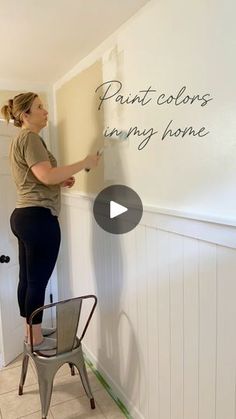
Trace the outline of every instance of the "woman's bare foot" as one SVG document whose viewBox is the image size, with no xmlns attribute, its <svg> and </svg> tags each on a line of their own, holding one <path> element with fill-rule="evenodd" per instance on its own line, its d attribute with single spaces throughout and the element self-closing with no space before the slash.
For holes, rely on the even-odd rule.
<svg viewBox="0 0 236 419">
<path fill-rule="evenodd" d="M 33 343 L 34 345 L 38 345 L 42 343 L 43 342 L 43 338 L 41 324 L 35 324 L 33 325 L 32 325 Z M 30 342 L 30 328 L 28 324 L 27 325 L 27 338 L 29 344 Z"/>
</svg>

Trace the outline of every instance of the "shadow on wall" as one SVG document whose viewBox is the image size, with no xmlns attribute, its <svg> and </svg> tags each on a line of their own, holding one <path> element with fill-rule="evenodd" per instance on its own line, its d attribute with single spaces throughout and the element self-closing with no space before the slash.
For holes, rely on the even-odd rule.
<svg viewBox="0 0 236 419">
<path fill-rule="evenodd" d="M 131 400 L 135 398 L 139 385 L 140 366 L 137 342 L 135 336 L 134 328 L 128 314 L 124 309 L 125 286 L 127 285 L 124 279 L 124 265 L 122 251 L 122 246 L 123 236 L 112 234 L 105 231 L 99 226 L 93 217 L 91 224 L 91 237 L 93 260 L 93 273 L 98 301 L 97 314 L 98 318 L 97 325 L 97 331 L 98 353 L 97 358 L 98 364 L 115 383 L 119 386 L 121 391 L 124 395 L 128 395 Z M 124 179 L 124 174 L 122 166 L 122 160 L 118 152 L 118 147 L 113 147 L 115 153 L 116 151 L 116 162 L 119 168 L 120 178 Z M 98 133 L 102 135 L 103 127 L 103 116 L 101 112 L 96 120 Z M 101 189 L 116 183 L 113 179 L 104 179 L 103 186 Z M 88 175 L 87 186 L 87 190 L 90 190 L 90 176 Z"/>
<path fill-rule="evenodd" d="M 140 365 L 137 341 L 135 335 L 134 328 L 127 312 L 124 311 L 125 287 L 121 244 L 119 235 L 113 235 L 102 230 L 94 220 L 92 235 L 92 243 L 94 274 L 96 290 L 95 292 L 98 298 L 97 317 L 98 315 L 97 328 L 98 356 L 98 364 L 115 383 L 119 386 L 124 395 L 128 394 L 130 399 L 135 398 L 135 394 L 138 390 L 140 370 Z"/>
<path fill-rule="evenodd" d="M 57 272 L 59 280 L 58 283 L 58 295 L 59 299 L 68 299 L 74 297 L 71 283 L 72 273 L 71 257 L 72 251 L 71 253 L 71 248 L 73 241 L 73 227 L 71 224 L 71 219 L 69 215 L 69 206 L 62 206 L 61 210 L 61 214 L 60 218 L 64 221 L 60 223 L 60 219 L 59 219 L 61 231 L 61 243 L 59 251 L 58 259 L 57 264 Z"/>
</svg>

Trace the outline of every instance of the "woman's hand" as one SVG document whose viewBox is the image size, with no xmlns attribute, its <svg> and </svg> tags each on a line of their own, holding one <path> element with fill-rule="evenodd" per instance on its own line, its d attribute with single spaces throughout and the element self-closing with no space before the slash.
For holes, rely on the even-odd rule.
<svg viewBox="0 0 236 419">
<path fill-rule="evenodd" d="M 67 179 L 63 182 L 61 184 L 62 187 L 66 187 L 70 188 L 74 185 L 75 181 L 75 177 L 73 176 Z"/>
<path fill-rule="evenodd" d="M 91 169 L 95 168 L 98 164 L 100 157 L 100 155 L 98 154 L 94 155 L 89 155 L 84 159 L 83 164 L 84 162 L 84 167 L 87 169 Z"/>
</svg>

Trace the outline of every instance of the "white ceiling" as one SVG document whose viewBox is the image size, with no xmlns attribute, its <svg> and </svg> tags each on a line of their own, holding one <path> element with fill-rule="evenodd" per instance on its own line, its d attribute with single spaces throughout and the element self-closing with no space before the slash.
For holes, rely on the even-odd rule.
<svg viewBox="0 0 236 419">
<path fill-rule="evenodd" d="M 0 63 L 0 79 L 45 83 L 53 83 L 66 73 L 83 58 L 118 28 L 144 5 L 149 1 L 146 0 L 25 0 L 0 0 L 0 38 L 1 42 Z"/>
</svg>

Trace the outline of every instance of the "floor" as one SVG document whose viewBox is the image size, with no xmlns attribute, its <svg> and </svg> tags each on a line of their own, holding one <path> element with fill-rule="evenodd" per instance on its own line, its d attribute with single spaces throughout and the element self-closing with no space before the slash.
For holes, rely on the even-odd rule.
<svg viewBox="0 0 236 419">
<path fill-rule="evenodd" d="M 71 376 L 68 365 L 64 365 L 58 372 L 54 380 L 54 385 L 49 414 L 47 419 L 84 419 L 88 418 L 105 419 L 125 419 L 124 415 L 109 395 L 91 370 L 87 368 L 90 383 L 95 400 L 96 408 L 91 410 L 89 400 L 85 394 L 78 374 Z M 39 396 L 37 378 L 32 361 L 30 360 L 26 381 L 24 387 L 24 395 L 18 396 L 18 386 L 21 369 L 21 363 L 22 357 L 20 356 L 7 367 L 0 371 L 0 419 L 41 419 L 40 401 Z"/>
</svg>

